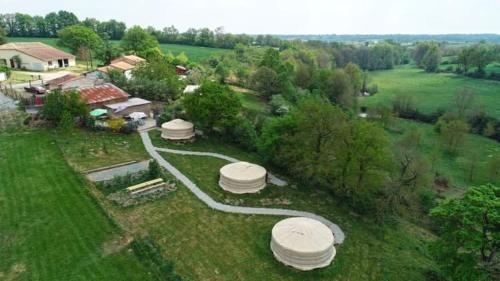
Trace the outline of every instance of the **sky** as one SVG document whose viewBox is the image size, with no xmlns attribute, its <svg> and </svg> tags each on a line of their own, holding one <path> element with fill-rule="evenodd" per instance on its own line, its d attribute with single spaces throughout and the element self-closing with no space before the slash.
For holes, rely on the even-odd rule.
<svg viewBox="0 0 500 281">
<path fill-rule="evenodd" d="M 150 26 L 161 28 L 172 25 L 183 31 L 191 27 L 198 28 L 205 27 L 214 28 L 222 26 L 228 32 L 254 34 L 438 34 L 461 33 L 500 33 L 500 0 L 326 0 L 116 0 L 0 0 L 0 13 L 17 12 L 42 15 L 63 9 L 73 12 L 81 19 L 92 17 L 102 20 L 114 19 L 125 22 L 129 26 L 133 25 Z"/>
</svg>

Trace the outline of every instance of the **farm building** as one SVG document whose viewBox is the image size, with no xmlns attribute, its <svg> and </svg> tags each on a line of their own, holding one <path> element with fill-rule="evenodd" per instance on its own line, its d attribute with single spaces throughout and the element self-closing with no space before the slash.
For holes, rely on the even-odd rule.
<svg viewBox="0 0 500 281">
<path fill-rule="evenodd" d="M 0 46 L 0 65 L 7 65 L 7 67 L 15 69 L 24 69 L 34 71 L 46 71 L 52 69 L 62 68 L 72 66 L 76 64 L 74 55 L 69 54 L 60 50 L 39 42 L 24 42 L 20 43 L 8 43 Z"/>
<path fill-rule="evenodd" d="M 220 177 L 219 184 L 223 189 L 232 193 L 240 194 L 251 193 L 255 193 L 265 188 L 267 177 L 267 173 L 266 169 L 258 165 L 245 162 L 239 162 L 235 163 L 229 164 L 220 169 Z"/>
<path fill-rule="evenodd" d="M 104 84 L 104 80 L 96 75 L 92 75 L 92 73 L 87 73 L 83 75 L 79 75 L 69 74 L 45 82 L 44 87 L 49 90 L 60 89 L 64 91 L 68 90 L 72 90 L 82 88 L 87 88 L 96 86 Z"/>
<path fill-rule="evenodd" d="M 130 95 L 121 89 L 110 83 L 106 83 L 101 85 L 78 89 L 81 99 L 91 106 L 93 108 L 106 108 L 109 116 L 126 116 L 133 112 L 142 112 L 149 116 L 151 111 L 151 102 L 140 98 L 130 98 Z"/>
<path fill-rule="evenodd" d="M 127 78 L 128 79 L 132 78 L 132 70 L 138 65 L 145 62 L 146 60 L 140 57 L 133 55 L 126 55 L 128 56 L 123 56 L 112 61 L 111 62 L 108 66 L 100 67 L 96 70 L 98 71 L 105 74 L 109 73 L 110 70 L 115 70 L 123 72 L 124 74 Z"/>
<path fill-rule="evenodd" d="M 127 116 L 135 112 L 141 112 L 148 116 L 150 115 L 151 111 L 151 107 L 152 103 L 147 100 L 139 98 L 131 98 L 126 101 L 117 103 L 109 104 L 104 106 L 108 112 L 108 116 L 112 116 L 117 117 L 122 116 Z"/>
<path fill-rule="evenodd" d="M 301 217 L 295 217 L 282 220 L 275 225 L 272 230 L 272 235 L 270 245 L 272 251 L 276 259 L 285 264 L 304 271 L 328 266 L 334 259 L 336 252 L 334 245 L 334 237 L 330 229 L 322 223 L 313 219 Z"/>
<path fill-rule="evenodd" d="M 108 83 L 102 85 L 91 87 L 77 89 L 79 90 L 81 99 L 94 108 L 109 104 L 124 102 L 129 99 L 130 95 L 121 89 L 112 84 Z"/>
<path fill-rule="evenodd" d="M 162 138 L 169 140 L 187 140 L 191 139 L 195 136 L 194 127 L 192 123 L 185 121 L 181 119 L 176 119 L 162 124 Z"/>
</svg>

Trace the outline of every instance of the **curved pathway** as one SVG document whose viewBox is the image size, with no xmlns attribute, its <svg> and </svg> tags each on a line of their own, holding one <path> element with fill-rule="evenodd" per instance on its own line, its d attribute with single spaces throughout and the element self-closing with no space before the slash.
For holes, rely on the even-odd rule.
<svg viewBox="0 0 500 281">
<path fill-rule="evenodd" d="M 200 189 L 196 184 L 189 179 L 176 168 L 164 159 L 157 151 L 187 155 L 210 156 L 220 158 L 232 162 L 238 161 L 237 159 L 216 153 L 200 152 L 184 151 L 158 148 L 154 147 L 147 131 L 142 131 L 140 134 L 142 141 L 147 151 L 153 159 L 157 160 L 160 165 L 168 171 L 180 181 L 199 199 L 213 209 L 229 213 L 244 214 L 267 215 L 301 217 L 306 217 L 318 220 L 329 227 L 334 235 L 336 244 L 340 244 L 343 243 L 345 236 L 340 227 L 332 222 L 321 216 L 312 213 L 294 210 L 274 208 L 245 207 L 228 205 L 220 203 L 214 200 Z"/>
</svg>

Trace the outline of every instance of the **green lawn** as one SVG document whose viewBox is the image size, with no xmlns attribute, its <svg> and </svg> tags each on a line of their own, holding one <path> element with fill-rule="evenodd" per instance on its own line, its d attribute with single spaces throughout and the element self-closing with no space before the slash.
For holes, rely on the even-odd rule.
<svg viewBox="0 0 500 281">
<path fill-rule="evenodd" d="M 379 93 L 373 96 L 360 98 L 360 105 L 367 106 L 373 106 L 379 103 L 389 105 L 397 95 L 409 95 L 413 96 L 417 109 L 427 113 L 434 112 L 440 108 L 447 109 L 451 107 L 454 97 L 457 93 L 465 88 L 470 89 L 476 94 L 474 104 L 475 107 L 482 107 L 490 115 L 496 118 L 500 118 L 500 81 L 495 81 L 479 79 L 474 79 L 458 75 L 442 73 L 443 74 L 427 73 L 412 66 L 403 66 L 390 70 L 376 71 L 370 73 L 373 78 L 372 83 L 378 85 Z"/>
<path fill-rule="evenodd" d="M 149 156 L 144 149 L 142 142 L 138 134 L 125 135 L 121 134 L 115 134 L 108 132 L 94 132 L 82 129 L 76 129 L 69 132 L 54 131 L 58 143 L 66 159 L 76 170 L 80 172 L 130 161 L 137 161 L 149 159 Z"/>
<path fill-rule="evenodd" d="M 159 44 L 162 51 L 166 53 L 171 52 L 175 55 L 184 52 L 192 62 L 199 63 L 215 54 L 219 54 L 225 52 L 229 52 L 232 50 L 225 49 L 213 48 L 194 46 L 174 44 Z M 68 48 L 61 47 L 57 45 L 59 38 L 40 38 L 18 37 L 11 37 L 7 39 L 10 42 L 41 42 L 63 50 L 69 52 Z M 120 41 L 112 41 L 119 45 Z"/>
<path fill-rule="evenodd" d="M 500 144 L 493 140 L 478 135 L 468 134 L 464 144 L 457 156 L 451 156 L 445 152 L 439 140 L 439 136 L 434 130 L 432 125 L 401 119 L 397 119 L 397 126 L 401 128 L 403 132 L 395 133 L 390 133 L 392 140 L 396 141 L 403 137 L 405 132 L 416 131 L 421 135 L 421 145 L 419 151 L 421 155 L 427 158 L 431 165 L 432 171 L 446 177 L 451 181 L 451 185 L 460 189 L 473 185 L 479 185 L 492 182 L 487 173 L 487 164 L 490 159 L 495 156 L 500 157 Z M 469 180 L 468 165 L 470 160 L 477 161 L 476 168 L 472 180 Z M 449 191 L 453 193 L 453 189 Z M 495 183 L 500 185 L 500 182 Z"/>
<path fill-rule="evenodd" d="M 222 275 L 202 275 L 208 280 L 380 280 L 400 280 L 404 278 L 411 280 L 424 280 L 424 271 L 431 269 L 434 265 L 428 255 L 425 243 L 432 236 L 423 229 L 403 221 L 395 226 L 380 227 L 372 221 L 353 214 L 337 206 L 330 194 L 321 190 L 306 190 L 293 185 L 286 187 L 269 186 L 258 194 L 248 195 L 236 195 L 225 192 L 218 186 L 218 178 L 219 170 L 227 161 L 209 157 L 175 155 L 167 153 L 160 153 L 163 157 L 184 173 L 200 187 L 218 201 L 235 205 L 289 208 L 314 212 L 324 216 L 339 224 L 346 233 L 347 238 L 344 244 L 338 247 L 337 257 L 332 266 L 325 269 L 306 273 L 302 273 L 283 266 L 273 260 L 268 248 L 270 229 L 278 219 L 249 216 L 237 219 L 241 216 L 226 215 L 227 219 L 221 218 L 216 211 L 213 215 L 219 218 L 205 223 L 211 232 L 201 239 L 219 241 L 218 234 L 212 231 L 223 227 L 219 224 L 226 223 L 230 236 L 237 235 L 237 241 L 225 240 L 224 244 L 209 245 L 200 243 L 191 246 L 197 251 L 208 252 L 217 251 L 217 247 L 224 247 L 220 251 L 226 255 L 213 257 L 214 264 L 229 264 L 231 260 L 238 260 L 240 256 L 250 258 L 258 270 L 252 270 L 246 263 L 238 264 L 239 273 L 229 269 L 216 268 Z M 180 145 L 162 141 L 159 136 L 159 132 L 150 132 L 155 146 L 198 151 L 210 151 L 222 153 L 244 160 L 260 163 L 258 156 L 241 150 L 237 147 L 206 139 L 197 139 L 194 143 Z M 210 268 L 199 268 L 186 258 L 179 257 L 178 262 L 178 269 L 187 272 L 188 276 L 199 271 L 209 272 Z M 171 247 L 169 241 L 164 241 L 167 252 L 178 252 L 179 242 Z M 165 221 L 165 226 L 157 229 L 158 233 L 165 233 L 176 227 Z M 190 224 L 197 224 L 198 219 L 187 215 L 184 220 Z M 195 212 L 199 203 L 189 201 L 190 213 Z M 200 235 L 182 232 L 190 237 Z M 148 212 L 164 213 L 163 209 Z M 168 219 L 162 218 L 170 221 L 173 213 L 169 213 Z M 248 226 L 249 223 L 255 223 L 253 227 Z"/>
<path fill-rule="evenodd" d="M 112 246 L 123 234 L 104 214 L 102 210 L 90 196 L 81 177 L 73 171 L 64 160 L 51 131 L 45 130 L 36 130 L 9 134 L 0 132 L 0 280 L 45 280 L 49 281 L 92 280 L 151 280 L 139 261 L 125 246 Z"/>
</svg>

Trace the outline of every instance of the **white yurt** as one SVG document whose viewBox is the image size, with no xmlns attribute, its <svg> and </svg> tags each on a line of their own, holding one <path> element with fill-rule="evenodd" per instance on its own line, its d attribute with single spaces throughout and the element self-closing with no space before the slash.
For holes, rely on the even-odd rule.
<svg viewBox="0 0 500 281">
<path fill-rule="evenodd" d="M 185 121 L 181 119 L 175 119 L 173 120 L 162 124 L 162 138 L 170 140 L 187 140 L 192 138 L 195 136 L 194 127 L 192 123 Z"/>
<path fill-rule="evenodd" d="M 286 265 L 291 266 L 297 269 L 305 271 L 328 266 L 334 258 L 336 253 L 334 246 L 334 237 L 332 231 L 325 225 L 317 220 L 301 217 L 295 217 L 282 220 L 275 225 L 272 230 L 272 236 L 270 246 L 275 258 Z"/>
<path fill-rule="evenodd" d="M 266 179 L 267 173 L 266 169 L 258 165 L 245 162 L 238 162 L 236 163 L 228 164 L 220 169 L 220 176 L 219 185 L 225 190 L 236 194 L 255 193 L 266 187 Z"/>
</svg>

